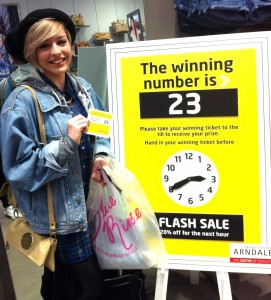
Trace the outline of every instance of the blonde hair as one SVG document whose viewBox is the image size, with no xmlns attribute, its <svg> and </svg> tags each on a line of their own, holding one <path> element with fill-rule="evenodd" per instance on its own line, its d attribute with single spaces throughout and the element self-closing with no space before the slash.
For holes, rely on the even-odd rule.
<svg viewBox="0 0 271 300">
<path fill-rule="evenodd" d="M 44 41 L 64 30 L 67 36 L 69 42 L 71 45 L 71 36 L 69 32 L 63 24 L 53 19 L 43 19 L 38 21 L 32 25 L 28 31 L 25 39 L 24 48 L 24 54 L 27 61 L 35 67 L 40 68 L 37 57 L 36 52 L 37 47 L 41 45 Z"/>
</svg>

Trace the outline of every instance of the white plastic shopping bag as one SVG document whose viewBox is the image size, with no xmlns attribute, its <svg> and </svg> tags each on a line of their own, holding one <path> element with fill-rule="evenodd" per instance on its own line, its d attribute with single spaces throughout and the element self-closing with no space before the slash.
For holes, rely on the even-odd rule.
<svg viewBox="0 0 271 300">
<path fill-rule="evenodd" d="M 108 158 L 110 161 L 110 177 L 102 170 L 103 176 L 107 183 L 105 187 L 98 183 L 92 181 L 90 185 L 90 191 L 87 204 L 89 225 L 90 229 L 92 245 L 102 269 L 145 269 L 153 267 L 158 267 L 165 259 L 166 253 L 163 241 L 155 215 L 147 198 L 144 192 L 135 176 L 118 162 L 112 158 Z"/>
</svg>

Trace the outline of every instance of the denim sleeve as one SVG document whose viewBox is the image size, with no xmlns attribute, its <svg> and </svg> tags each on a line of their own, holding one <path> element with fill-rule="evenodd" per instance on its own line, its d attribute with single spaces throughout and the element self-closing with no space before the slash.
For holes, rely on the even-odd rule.
<svg viewBox="0 0 271 300">
<path fill-rule="evenodd" d="M 1 113 L 1 130 L 0 134 L 2 159 L 3 163 L 3 170 L 6 178 L 18 188 L 31 192 L 36 190 L 52 180 L 65 176 L 69 172 L 65 163 L 73 154 L 77 146 L 64 140 L 60 141 L 53 141 L 45 145 L 39 142 L 38 137 L 38 129 L 36 117 L 35 107 L 30 104 L 29 95 L 25 93 L 20 100 L 20 95 L 13 98 L 14 93 L 12 93 L 5 103 Z M 60 151 L 65 152 L 59 161 L 64 164 L 61 166 L 58 161 Z"/>
<path fill-rule="evenodd" d="M 59 153 L 57 161 L 58 164 L 62 167 L 69 162 L 70 159 L 72 158 L 76 151 L 78 147 L 78 144 L 72 139 L 67 135 L 68 136 L 61 137 L 59 143 Z"/>
</svg>

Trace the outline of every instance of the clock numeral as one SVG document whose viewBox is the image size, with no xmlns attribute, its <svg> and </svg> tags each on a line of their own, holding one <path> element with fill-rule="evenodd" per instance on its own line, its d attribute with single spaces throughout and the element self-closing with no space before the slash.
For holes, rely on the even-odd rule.
<svg viewBox="0 0 271 300">
<path fill-rule="evenodd" d="M 171 194 L 173 191 L 173 190 L 172 186 L 171 187 L 170 185 L 168 190 Z"/>
<path fill-rule="evenodd" d="M 175 156 L 175 161 L 177 162 L 181 162 L 181 156 Z"/>
<path fill-rule="evenodd" d="M 167 176 L 166 174 L 164 177 L 165 182 L 168 182 L 169 178 L 168 174 Z"/>
<path fill-rule="evenodd" d="M 198 156 L 199 161 L 201 164 L 202 158 L 201 160 L 201 156 Z"/>
<path fill-rule="evenodd" d="M 212 180 L 210 181 L 214 183 L 215 181 L 216 183 L 216 176 L 211 176 Z"/>
<path fill-rule="evenodd" d="M 199 197 L 199 201 L 203 201 L 204 199 L 203 194 L 200 194 Z"/>
<path fill-rule="evenodd" d="M 175 171 L 175 165 L 171 164 L 172 165 L 167 165 L 168 172 L 169 171 Z"/>
<path fill-rule="evenodd" d="M 188 198 L 188 202 L 191 206 L 193 203 L 193 198 Z"/>
<path fill-rule="evenodd" d="M 178 194 L 179 197 L 178 200 L 181 200 L 182 196 L 182 194 Z"/>
<path fill-rule="evenodd" d="M 186 159 L 189 160 L 193 159 L 193 153 L 185 153 Z"/>
<path fill-rule="evenodd" d="M 208 190 L 206 190 L 210 193 L 214 192 L 212 191 L 212 187 L 208 187 L 210 188 Z"/>
<path fill-rule="evenodd" d="M 207 171 L 211 171 L 211 164 L 207 164 Z"/>
</svg>

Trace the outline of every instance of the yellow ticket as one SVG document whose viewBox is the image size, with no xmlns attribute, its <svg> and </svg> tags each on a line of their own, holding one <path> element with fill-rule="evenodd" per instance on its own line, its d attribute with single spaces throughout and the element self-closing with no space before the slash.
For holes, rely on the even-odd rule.
<svg viewBox="0 0 271 300">
<path fill-rule="evenodd" d="M 103 137 L 109 137 L 111 129 L 113 117 L 111 113 L 94 109 L 90 109 L 88 115 L 89 124 L 87 133 L 93 135 Z"/>
</svg>

